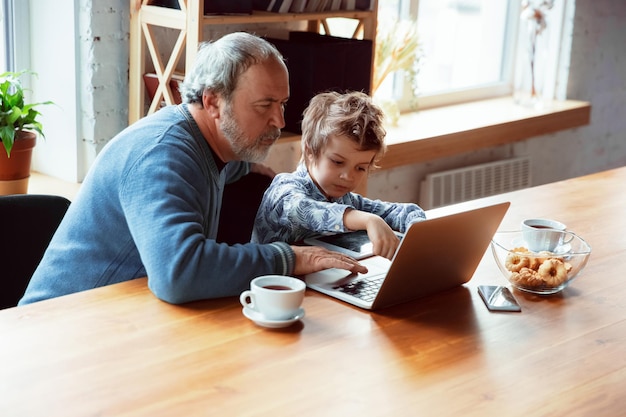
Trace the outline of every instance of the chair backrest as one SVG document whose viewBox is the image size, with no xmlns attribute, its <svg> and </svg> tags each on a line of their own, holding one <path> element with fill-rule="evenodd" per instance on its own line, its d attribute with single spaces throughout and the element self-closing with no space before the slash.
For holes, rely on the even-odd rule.
<svg viewBox="0 0 626 417">
<path fill-rule="evenodd" d="M 64 197 L 51 195 L 20 194 L 16 195 L 0 196 L 0 308 L 15 307 L 21 298 L 53 235 L 70 205 L 70 201 Z"/>
<path fill-rule="evenodd" d="M 217 242 L 224 242 L 229 244 L 244 243 L 249 243 L 256 214 L 264 193 L 273 179 L 265 175 L 254 173 L 250 173 L 239 180 L 225 186 L 220 215 L 220 222 L 217 237 Z"/>
</svg>

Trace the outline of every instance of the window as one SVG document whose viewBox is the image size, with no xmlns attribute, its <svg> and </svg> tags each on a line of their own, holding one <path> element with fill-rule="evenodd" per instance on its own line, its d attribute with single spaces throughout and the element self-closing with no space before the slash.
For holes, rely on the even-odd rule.
<svg viewBox="0 0 626 417">
<path fill-rule="evenodd" d="M 7 71 L 13 67 L 9 64 L 10 60 L 9 53 L 10 50 L 8 41 L 12 32 L 10 15 L 7 14 L 7 0 L 2 0 L 0 3 L 0 20 L 2 24 L 0 35 L 0 73 Z"/>
<path fill-rule="evenodd" d="M 19 71 L 29 68 L 29 51 L 30 45 L 28 11 L 29 5 L 29 1 L 4 0 L 0 0 L 0 20 L 1 24 L 0 37 L 0 72 L 11 71 Z M 15 48 L 16 44 L 20 44 L 20 48 Z"/>
<path fill-rule="evenodd" d="M 382 38 L 387 31 L 396 36 L 405 24 L 413 25 L 417 33 L 419 59 L 415 78 L 411 80 L 410 71 L 398 71 L 387 77 L 375 94 L 378 98 L 397 100 L 402 111 L 414 109 L 417 103 L 420 109 L 513 94 L 521 64 L 520 55 L 526 53 L 517 46 L 526 27 L 520 24 L 521 0 L 378 0 L 378 36 Z M 549 35 L 542 35 L 550 50 L 548 62 L 543 63 L 544 81 L 547 99 L 555 97 L 554 87 L 557 83 L 558 52 L 561 48 L 562 17 L 566 6 L 572 0 L 554 1 L 554 8 L 549 11 L 548 23 L 551 27 Z M 562 82 L 564 74 L 562 70 L 559 75 Z"/>
<path fill-rule="evenodd" d="M 385 90 L 380 93 L 398 99 L 402 109 L 411 108 L 416 92 L 420 107 L 429 107 L 508 94 L 512 93 L 513 62 L 520 0 L 447 0 L 396 0 L 379 2 L 379 33 L 399 19 L 411 20 L 417 24 L 418 40 L 421 52 L 416 82 L 417 92 L 403 73 L 397 73 L 389 80 Z"/>
</svg>

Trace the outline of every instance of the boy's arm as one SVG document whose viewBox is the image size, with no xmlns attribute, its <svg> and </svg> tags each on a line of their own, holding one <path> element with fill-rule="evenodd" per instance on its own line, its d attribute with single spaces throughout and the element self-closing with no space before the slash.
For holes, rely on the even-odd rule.
<svg viewBox="0 0 626 417">
<path fill-rule="evenodd" d="M 372 200 L 353 193 L 351 196 L 352 204 L 359 210 L 379 216 L 394 230 L 403 233 L 408 229 L 409 225 L 415 222 L 426 219 L 426 215 L 423 209 L 416 204 L 412 203 L 404 203 L 386 202 L 378 200 Z"/>
<path fill-rule="evenodd" d="M 399 244 L 399 239 L 389 225 L 378 215 L 354 209 L 347 209 L 344 214 L 344 225 L 351 230 L 366 230 L 369 238 L 372 242 L 374 255 L 381 255 L 391 260 Z"/>
<path fill-rule="evenodd" d="M 296 178 L 291 174 L 279 174 L 266 192 L 256 217 L 252 240 L 253 242 L 264 243 L 275 241 L 296 242 L 320 233 L 331 232 L 335 233 L 346 231 L 343 222 L 344 212 L 348 206 L 341 204 L 331 203 L 317 199 L 304 183 Z"/>
</svg>

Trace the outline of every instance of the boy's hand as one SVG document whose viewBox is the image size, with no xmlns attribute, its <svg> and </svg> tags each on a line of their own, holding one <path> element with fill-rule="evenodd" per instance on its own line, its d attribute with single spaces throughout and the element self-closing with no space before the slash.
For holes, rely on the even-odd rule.
<svg viewBox="0 0 626 417">
<path fill-rule="evenodd" d="M 367 233 L 373 245 L 373 253 L 391 260 L 400 242 L 400 239 L 383 219 L 377 216 L 374 216 L 367 224 Z"/>
<path fill-rule="evenodd" d="M 370 213 L 353 209 L 347 209 L 344 214 L 344 225 L 351 230 L 366 230 L 369 238 L 373 245 L 373 253 L 391 260 L 400 242 L 398 237 L 385 221 L 380 216 Z"/>
</svg>

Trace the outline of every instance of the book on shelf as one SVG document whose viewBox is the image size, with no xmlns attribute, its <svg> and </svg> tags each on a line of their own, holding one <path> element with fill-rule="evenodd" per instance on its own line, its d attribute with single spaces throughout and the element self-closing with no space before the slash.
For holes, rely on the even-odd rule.
<svg viewBox="0 0 626 417">
<path fill-rule="evenodd" d="M 253 0 L 204 0 L 204 15 L 239 15 L 252 14 L 253 6 Z"/>
<path fill-rule="evenodd" d="M 282 0 L 275 0 L 271 3 L 271 7 L 270 9 L 269 7 L 267 11 L 276 13 L 281 6 L 282 2 Z"/>
<path fill-rule="evenodd" d="M 356 5 L 355 0 L 341 0 L 341 9 L 344 10 L 355 10 Z"/>
<path fill-rule="evenodd" d="M 293 13 L 301 13 L 305 11 L 306 3 L 307 5 L 307 0 L 293 0 L 289 11 Z"/>
<path fill-rule="evenodd" d="M 305 10 L 305 12 L 311 13 L 312 12 L 316 12 L 319 4 L 321 0 L 307 0 Z"/>
<path fill-rule="evenodd" d="M 253 10 L 266 11 L 270 10 L 275 0 L 253 0 L 252 2 L 252 6 Z"/>
<path fill-rule="evenodd" d="M 271 12 L 278 13 L 288 13 L 291 6 L 292 0 L 276 0 L 276 1 L 273 6 Z"/>
<path fill-rule="evenodd" d="M 177 0 L 149 0 L 148 5 L 163 7 L 175 9 L 179 9 L 180 11 L 180 5 Z"/>
<path fill-rule="evenodd" d="M 341 10 L 373 10 L 374 0 L 341 0 Z"/>
<path fill-rule="evenodd" d="M 327 11 L 331 2 L 331 0 L 321 0 L 317 11 L 320 12 Z"/>
<path fill-rule="evenodd" d="M 355 0 L 355 7 L 353 7 L 357 10 L 372 10 L 373 6 L 374 0 Z"/>
</svg>

